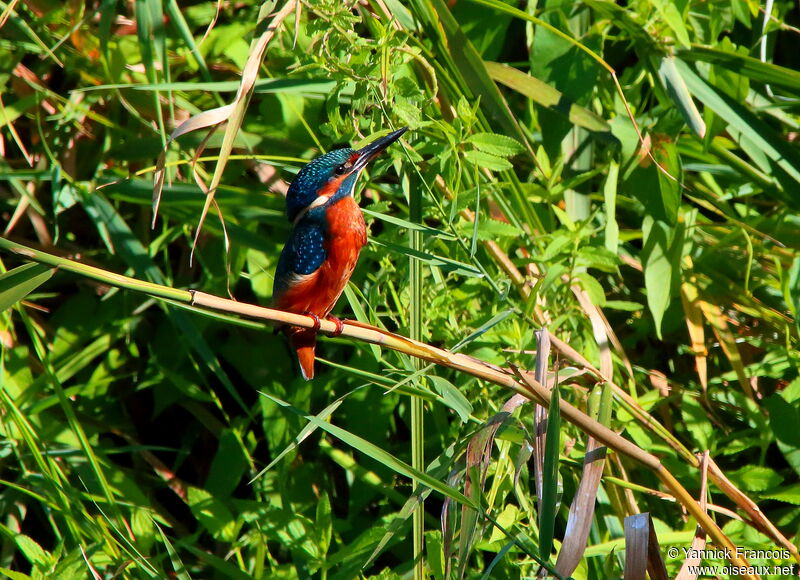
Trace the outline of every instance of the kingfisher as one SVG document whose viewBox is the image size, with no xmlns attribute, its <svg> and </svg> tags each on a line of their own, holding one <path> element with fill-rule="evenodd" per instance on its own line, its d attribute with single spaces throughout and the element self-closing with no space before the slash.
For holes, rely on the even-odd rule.
<svg viewBox="0 0 800 580">
<path fill-rule="evenodd" d="M 336 323 L 335 337 L 343 331 L 343 322 L 329 315 L 353 273 L 361 250 L 367 242 L 366 226 L 360 209 L 353 196 L 355 184 L 363 168 L 406 131 L 406 127 L 373 141 L 359 150 L 348 148 L 334 150 L 313 160 L 301 169 L 288 189 L 286 197 L 286 216 L 292 224 L 292 230 L 279 258 L 274 280 L 272 304 L 275 308 L 293 313 L 311 316 L 316 321 L 313 329 L 287 326 L 283 329 L 297 355 L 302 375 L 307 381 L 314 377 L 316 337 L 322 317 Z"/>
</svg>

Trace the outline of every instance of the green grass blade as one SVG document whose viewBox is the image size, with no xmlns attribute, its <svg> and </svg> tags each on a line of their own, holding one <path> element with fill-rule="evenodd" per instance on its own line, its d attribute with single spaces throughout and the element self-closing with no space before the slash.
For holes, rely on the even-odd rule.
<svg viewBox="0 0 800 580">
<path fill-rule="evenodd" d="M 83 200 L 88 213 L 93 216 L 97 226 L 105 225 L 110 233 L 115 248 L 125 262 L 140 276 L 145 276 L 157 284 L 164 285 L 166 281 L 164 276 L 151 259 L 147 251 L 115 209 L 98 191 Z M 191 344 L 206 366 L 222 383 L 242 409 L 247 409 L 240 395 L 227 375 L 210 345 L 202 338 L 202 334 L 191 319 L 185 316 L 183 312 L 176 311 L 170 308 L 165 308 L 168 317 Z"/>
<path fill-rule="evenodd" d="M 702 139 L 706 133 L 706 128 L 705 123 L 692 98 L 680 73 L 677 69 L 675 63 L 675 58 L 671 56 L 666 56 L 662 58 L 658 71 L 658 74 L 665 86 L 668 94 L 673 100 L 692 131 Z"/>
<path fill-rule="evenodd" d="M 439 268 L 449 273 L 475 277 L 483 277 L 483 273 L 477 268 L 469 264 L 417 249 L 387 242 L 380 242 L 373 239 L 371 243 L 408 256 L 415 262 L 428 264 L 430 266 Z"/>
<path fill-rule="evenodd" d="M 178 552 L 173 545 L 160 526 L 156 524 L 163 543 L 166 549 L 176 577 L 180 580 L 192 580 L 192 579 Z"/>
<path fill-rule="evenodd" d="M 20 266 L 0 275 L 0 313 L 21 300 L 46 281 L 52 277 L 56 270 L 40 264 L 31 263 Z"/>
<path fill-rule="evenodd" d="M 445 484 L 426 473 L 415 469 L 411 466 L 369 441 L 353 433 L 320 419 L 315 416 L 307 414 L 288 403 L 272 395 L 262 392 L 261 395 L 299 416 L 360 452 L 366 455 L 397 474 L 407 477 L 415 482 L 430 488 L 440 494 L 464 505 L 477 508 L 476 504 L 456 489 Z"/>
<path fill-rule="evenodd" d="M 543 479 L 542 501 L 539 507 L 539 555 L 544 561 L 549 561 L 553 545 L 555 526 L 559 502 L 557 498 L 558 494 L 559 476 L 558 470 L 560 449 L 560 435 L 561 419 L 559 411 L 560 389 L 556 382 L 551 392 L 550 404 L 548 410 L 545 449 L 543 463 Z"/>
<path fill-rule="evenodd" d="M 740 103 L 735 102 L 726 95 L 717 91 L 693 71 L 687 64 L 680 60 L 676 60 L 675 64 L 691 93 L 749 140 L 796 181 L 800 184 L 800 154 L 797 149 L 790 146 L 770 127 Z"/>
<path fill-rule="evenodd" d="M 688 50 L 680 50 L 675 53 L 680 59 L 685 61 L 704 62 L 719 65 L 731 71 L 745 76 L 756 82 L 779 86 L 800 96 L 800 71 L 761 61 L 757 59 L 743 54 L 730 52 L 709 46 L 694 45 Z"/>
<path fill-rule="evenodd" d="M 570 122 L 594 132 L 604 134 L 609 138 L 613 139 L 610 126 L 603 118 L 583 107 L 572 102 L 559 91 L 546 83 L 532 76 L 505 64 L 492 62 L 485 62 L 486 68 L 492 79 L 529 98 L 541 106 L 566 117 Z"/>
<path fill-rule="evenodd" d="M 487 72 L 485 64 L 468 38 L 461 29 L 448 8 L 442 0 L 415 0 L 417 11 L 425 16 L 425 25 L 431 34 L 438 38 L 441 48 L 447 55 L 462 78 L 468 93 L 472 93 L 473 98 L 480 98 L 485 105 L 484 110 L 489 111 L 498 127 L 506 134 L 513 137 L 522 143 L 528 143 L 516 120 L 510 114 L 508 105 Z M 440 32 L 443 36 L 439 37 Z"/>
</svg>

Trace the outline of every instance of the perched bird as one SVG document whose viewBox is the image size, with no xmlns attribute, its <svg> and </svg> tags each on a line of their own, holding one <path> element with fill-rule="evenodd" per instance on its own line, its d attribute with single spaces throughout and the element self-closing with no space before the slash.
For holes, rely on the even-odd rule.
<svg viewBox="0 0 800 580">
<path fill-rule="evenodd" d="M 337 324 L 337 333 L 342 333 L 343 325 L 341 321 L 329 315 L 351 276 L 362 248 L 367 242 L 366 226 L 360 209 L 353 197 L 355 183 L 362 169 L 408 129 L 403 128 L 378 139 L 359 150 L 347 148 L 334 150 L 315 159 L 302 168 L 288 189 L 286 200 L 286 214 L 293 227 L 279 259 L 274 280 L 272 307 L 290 312 L 315 317 L 317 324 L 313 329 L 285 326 L 284 331 L 297 355 L 303 376 L 307 381 L 314 377 L 315 345 L 320 318 L 328 318 Z"/>
</svg>

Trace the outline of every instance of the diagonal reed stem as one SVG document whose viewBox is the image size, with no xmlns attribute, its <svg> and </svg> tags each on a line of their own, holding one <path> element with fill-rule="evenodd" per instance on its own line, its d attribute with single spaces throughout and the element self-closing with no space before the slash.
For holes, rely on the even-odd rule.
<svg viewBox="0 0 800 580">
<path fill-rule="evenodd" d="M 34 249 L 0 237 L 0 249 L 32 261 L 49 265 L 111 285 L 163 299 L 172 300 L 198 307 L 240 315 L 279 325 L 286 324 L 309 328 L 315 327 L 315 320 L 309 317 L 239 302 L 192 290 L 182 290 L 138 280 Z M 389 348 L 413 357 L 460 371 L 510 389 L 546 407 L 550 404 L 550 391 L 534 379 L 532 374 L 517 370 L 513 372 L 461 353 L 455 353 L 368 325 L 347 320 L 340 336 Z M 661 463 L 658 457 L 642 449 L 564 400 L 559 399 L 559 410 L 562 417 L 606 446 L 651 469 L 678 502 L 687 509 L 719 548 L 728 548 L 731 564 L 745 570 L 750 566 L 747 560 L 739 555 L 733 543 L 701 506 Z M 338 327 L 333 321 L 321 320 L 319 329 L 322 334 L 334 334 Z M 742 578 L 756 579 L 756 575 L 743 573 Z M 800 562 L 795 549 L 792 554 Z"/>
</svg>

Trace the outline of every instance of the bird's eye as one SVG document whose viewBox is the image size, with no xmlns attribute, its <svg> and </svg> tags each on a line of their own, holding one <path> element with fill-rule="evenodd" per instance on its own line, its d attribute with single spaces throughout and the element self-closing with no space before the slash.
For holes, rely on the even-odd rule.
<svg viewBox="0 0 800 580">
<path fill-rule="evenodd" d="M 346 172 L 347 168 L 344 164 L 337 166 L 334 170 L 334 174 L 337 175 L 342 175 Z"/>
</svg>

